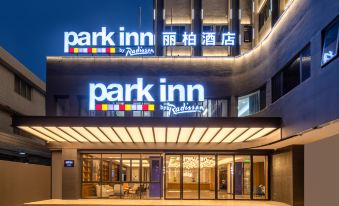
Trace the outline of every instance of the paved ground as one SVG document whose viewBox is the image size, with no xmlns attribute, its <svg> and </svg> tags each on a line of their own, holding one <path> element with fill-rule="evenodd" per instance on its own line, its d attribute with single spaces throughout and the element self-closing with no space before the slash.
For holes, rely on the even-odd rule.
<svg viewBox="0 0 339 206">
<path fill-rule="evenodd" d="M 154 206 L 154 205 L 161 206 L 191 206 L 195 205 L 202 206 L 288 206 L 287 204 L 271 201 L 251 201 L 235 200 L 237 201 L 231 200 L 124 200 L 118 199 L 120 200 L 112 199 L 90 199 L 68 200 L 61 200 L 54 199 L 50 200 L 47 200 L 29 203 L 24 204 L 26 205 L 35 206 L 70 206 L 74 205 L 79 206 L 122 206 Z"/>
</svg>

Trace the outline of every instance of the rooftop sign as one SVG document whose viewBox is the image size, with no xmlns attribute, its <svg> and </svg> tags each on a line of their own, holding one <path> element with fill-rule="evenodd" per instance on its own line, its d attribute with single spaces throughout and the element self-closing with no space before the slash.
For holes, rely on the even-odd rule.
<svg viewBox="0 0 339 206">
<path fill-rule="evenodd" d="M 64 53 L 87 54 L 114 54 L 119 53 L 126 56 L 145 55 L 154 55 L 154 48 L 153 50 L 155 35 L 151 32 L 125 32 L 125 27 L 120 27 L 118 32 L 108 31 L 106 27 L 101 27 L 100 32 L 89 32 L 83 31 L 78 33 L 74 31 L 64 32 Z M 183 46 L 197 46 L 197 38 L 201 36 L 201 46 L 216 46 L 216 32 L 204 32 L 200 34 L 196 34 L 192 32 L 184 32 L 182 35 L 182 40 Z M 176 32 L 162 32 L 162 42 L 163 46 L 175 46 L 177 43 L 178 36 Z M 234 46 L 236 35 L 235 33 L 226 32 L 221 34 L 221 39 L 220 46 Z"/>
</svg>

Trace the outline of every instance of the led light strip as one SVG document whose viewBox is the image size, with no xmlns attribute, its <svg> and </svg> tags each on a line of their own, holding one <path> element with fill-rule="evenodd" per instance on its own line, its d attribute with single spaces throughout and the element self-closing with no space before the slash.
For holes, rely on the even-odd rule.
<svg viewBox="0 0 339 206">
<path fill-rule="evenodd" d="M 153 105 L 155 104 L 96 104 L 96 111 L 154 111 L 155 106 Z"/>
<path fill-rule="evenodd" d="M 98 53 L 105 54 L 112 54 L 116 53 L 116 49 L 111 47 L 109 48 L 94 48 L 96 47 L 88 48 L 79 48 L 71 47 L 73 48 L 69 48 L 69 53 L 73 53 L 75 54 L 79 53 L 86 54 L 94 54 Z"/>
<path fill-rule="evenodd" d="M 97 143 L 165 143 L 203 143 L 207 144 L 212 143 L 218 144 L 222 143 L 245 142 L 254 140 L 266 136 L 278 128 L 219 128 L 197 127 L 115 127 L 56 127 L 50 126 L 46 127 L 36 126 L 28 127 L 30 126 L 19 126 L 19 128 L 48 142 L 78 142 L 82 143 L 86 142 Z"/>
</svg>

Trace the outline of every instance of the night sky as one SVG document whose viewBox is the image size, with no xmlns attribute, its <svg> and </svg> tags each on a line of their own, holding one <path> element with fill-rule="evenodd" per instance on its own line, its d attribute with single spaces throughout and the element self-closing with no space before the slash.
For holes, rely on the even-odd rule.
<svg viewBox="0 0 339 206">
<path fill-rule="evenodd" d="M 1 2 L 0 23 L 0 46 L 2 47 L 14 56 L 34 73 L 43 80 L 45 80 L 45 72 L 46 56 L 67 56 L 63 52 L 64 31 L 70 31 L 81 32 L 79 31 L 99 32 L 102 26 L 106 26 L 108 31 L 118 32 L 119 26 L 125 26 L 125 31 L 152 31 L 153 20 L 153 0 L 56 0 L 52 1 L 40 0 L 29 1 L 17 0 L 4 0 Z M 141 27 L 139 25 L 140 7 L 142 11 L 141 20 Z"/>
</svg>

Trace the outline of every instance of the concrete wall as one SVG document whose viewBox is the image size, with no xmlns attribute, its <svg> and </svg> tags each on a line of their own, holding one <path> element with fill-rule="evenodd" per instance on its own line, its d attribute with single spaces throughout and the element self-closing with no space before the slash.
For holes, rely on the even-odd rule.
<svg viewBox="0 0 339 206">
<path fill-rule="evenodd" d="M 339 152 L 339 134 L 332 137 L 324 140 L 309 144 L 305 145 L 305 205 L 308 206 L 331 205 L 337 205 L 338 203 L 339 172 L 339 166 L 338 162 Z"/>
<path fill-rule="evenodd" d="M 45 166 L 13 162 L 4 161 L 0 160 L 0 205 L 5 206 L 22 206 L 23 203 L 41 200 L 47 199 L 51 198 L 51 166 Z"/>
</svg>

